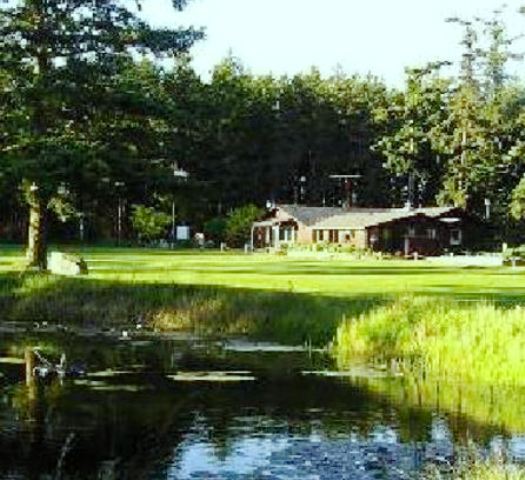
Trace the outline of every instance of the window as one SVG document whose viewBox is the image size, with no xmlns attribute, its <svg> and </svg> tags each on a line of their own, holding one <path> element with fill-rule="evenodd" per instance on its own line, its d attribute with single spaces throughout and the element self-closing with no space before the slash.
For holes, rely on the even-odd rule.
<svg viewBox="0 0 525 480">
<path fill-rule="evenodd" d="M 454 229 L 450 231 L 450 245 L 454 246 L 461 245 L 462 243 L 462 231 L 459 229 Z"/>
<path fill-rule="evenodd" d="M 427 238 L 434 240 L 437 238 L 437 230 L 434 228 L 428 228 L 427 231 Z"/>
<path fill-rule="evenodd" d="M 293 242 L 294 240 L 294 231 L 293 227 L 286 227 L 280 229 L 280 236 L 279 240 L 283 242 Z"/>
<path fill-rule="evenodd" d="M 349 243 L 352 241 L 353 235 L 353 231 L 348 230 L 344 230 L 339 232 L 339 242 L 342 243 Z"/>
</svg>

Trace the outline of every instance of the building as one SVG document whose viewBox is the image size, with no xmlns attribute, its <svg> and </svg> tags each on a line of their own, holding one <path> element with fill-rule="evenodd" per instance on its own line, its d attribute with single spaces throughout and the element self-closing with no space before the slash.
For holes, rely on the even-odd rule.
<svg viewBox="0 0 525 480">
<path fill-rule="evenodd" d="M 282 244 L 305 244 L 326 243 L 352 246 L 356 248 L 409 255 L 415 252 L 425 256 L 438 255 L 445 251 L 461 248 L 465 241 L 465 215 L 462 209 L 451 207 L 411 208 L 359 208 L 311 207 L 296 205 L 278 205 L 267 213 L 261 221 L 254 223 L 252 230 L 252 243 L 255 248 L 278 247 Z"/>
</svg>

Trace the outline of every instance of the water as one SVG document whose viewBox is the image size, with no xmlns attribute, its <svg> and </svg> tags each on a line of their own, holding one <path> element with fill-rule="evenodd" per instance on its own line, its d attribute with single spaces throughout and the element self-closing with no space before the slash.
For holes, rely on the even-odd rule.
<svg viewBox="0 0 525 480">
<path fill-rule="evenodd" d="M 226 345 L 176 337 L 123 340 L 107 337 L 81 337 L 52 334 L 24 337 L 3 335 L 0 351 L 0 479 L 281 479 L 412 478 L 428 462 L 445 471 L 462 447 L 472 441 L 484 449 L 502 448 L 518 459 L 525 459 L 522 392 L 501 392 L 458 385 L 427 383 L 413 379 L 387 378 L 382 374 L 371 374 L 367 368 L 357 366 L 352 375 L 334 375 L 334 365 L 328 354 L 232 341 Z M 53 381 L 26 385 L 24 365 L 19 362 L 26 344 L 39 345 L 44 353 L 57 361 L 63 351 L 70 361 L 79 360 L 86 363 L 89 375 L 79 380 Z"/>
</svg>

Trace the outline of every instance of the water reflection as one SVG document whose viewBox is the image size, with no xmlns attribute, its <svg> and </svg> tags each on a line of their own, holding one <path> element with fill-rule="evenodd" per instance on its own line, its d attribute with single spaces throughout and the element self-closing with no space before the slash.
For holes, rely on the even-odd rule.
<svg viewBox="0 0 525 480">
<path fill-rule="evenodd" d="M 214 343 L 152 339 L 135 342 L 124 342 L 108 338 L 86 339 L 49 336 L 19 340 L 4 338 L 0 348 L 0 357 L 22 355 L 27 344 L 39 344 L 49 356 L 57 358 L 65 351 L 68 359 L 87 361 L 91 374 L 87 379 L 41 382 L 26 381 L 24 366 L 0 360 L 0 370 L 5 377 L 0 392 L 0 478 L 59 479 L 263 478 L 306 478 L 317 475 L 321 478 L 404 478 L 427 461 L 453 461 L 456 447 L 472 439 L 487 447 L 503 446 L 520 458 L 524 457 L 525 445 L 520 433 L 525 433 L 521 415 L 521 392 L 498 392 L 459 385 L 426 383 L 413 379 L 357 378 L 334 378 L 301 374 L 333 368 L 331 360 L 322 352 L 281 351 L 244 348 L 224 349 Z M 257 379 L 252 382 L 177 381 L 179 372 L 248 372 Z"/>
</svg>

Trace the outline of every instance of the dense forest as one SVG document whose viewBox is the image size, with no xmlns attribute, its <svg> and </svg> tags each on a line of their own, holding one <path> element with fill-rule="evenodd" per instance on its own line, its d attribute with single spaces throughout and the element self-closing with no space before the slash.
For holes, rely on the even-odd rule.
<svg viewBox="0 0 525 480">
<path fill-rule="evenodd" d="M 203 81 L 191 67 L 191 44 L 206 40 L 200 29 L 154 30 L 140 19 L 140 13 L 116 1 L 28 0 L 0 6 L 0 231 L 2 241 L 25 241 L 29 224 L 43 236 L 46 226 L 50 239 L 98 241 L 136 238 L 131 217 L 138 212 L 157 212 L 164 216 L 168 236 L 171 216 L 200 230 L 214 224 L 237 208 L 251 203 L 263 208 L 269 202 L 340 205 L 344 197 L 341 182 L 332 175 L 358 175 L 353 185 L 354 204 L 362 206 L 457 205 L 492 224 L 495 241 L 521 242 L 525 209 L 525 85 L 507 74 L 511 62 L 521 62 L 519 38 L 509 34 L 500 11 L 489 13 L 486 19 L 448 19 L 457 25 L 458 48 L 449 59 L 430 59 L 427 65 L 407 68 L 404 89 L 391 88 L 377 77 L 349 75 L 340 67 L 327 79 L 315 69 L 289 77 L 254 76 L 233 55 L 216 65 L 209 80 Z M 184 8 L 186 1 L 174 1 L 174 8 Z"/>
</svg>

